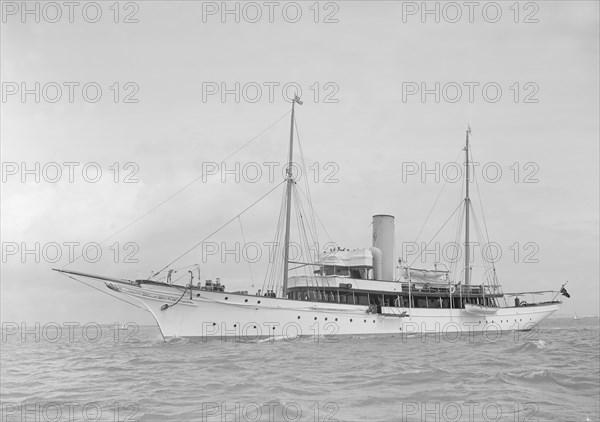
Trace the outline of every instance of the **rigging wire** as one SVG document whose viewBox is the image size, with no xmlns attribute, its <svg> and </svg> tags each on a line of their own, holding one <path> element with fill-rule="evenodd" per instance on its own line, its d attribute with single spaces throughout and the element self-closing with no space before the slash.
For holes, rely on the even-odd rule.
<svg viewBox="0 0 600 422">
<path fill-rule="evenodd" d="M 287 180 L 283 180 L 281 182 L 247 207 L 242 211 L 232 218 L 225 223 L 202 240 L 194 245 L 165 266 L 155 274 L 155 276 L 159 274 L 166 269 L 193 250 L 199 246 L 204 242 L 224 228 L 241 215 L 243 214 L 267 196 L 271 193 Z"/>
<path fill-rule="evenodd" d="M 422 232 L 428 221 L 438 202 L 444 190 L 448 183 L 447 179 L 442 187 L 442 188 L 438 194 L 436 199 L 426 218 L 419 231 L 414 242 L 416 244 Z M 458 159 L 461 154 L 460 151 L 457 157 L 453 162 L 457 162 Z"/>
<path fill-rule="evenodd" d="M 464 220 L 464 216 L 466 207 L 463 207 L 461 212 L 456 221 L 456 229 L 454 239 L 455 244 L 459 247 L 459 251 L 463 251 L 463 246 L 461 246 L 461 234 L 463 226 Z M 451 264 L 451 270 L 452 276 L 454 280 L 460 280 L 460 273 L 458 270 L 458 263 L 463 255 L 456 257 Z M 461 182 L 461 188 L 458 197 L 458 203 L 464 203 L 464 197 L 465 185 Z"/>
<path fill-rule="evenodd" d="M 130 305 L 140 309 L 147 312 L 151 312 L 149 310 L 139 306 L 124 299 L 117 296 L 113 295 L 106 291 L 98 288 L 94 286 L 76 278 L 68 274 L 64 273 L 63 274 L 69 278 L 85 285 L 91 288 L 100 292 L 108 295 L 114 298 L 124 302 Z"/>
<path fill-rule="evenodd" d="M 426 249 L 446 225 L 454 215 L 461 207 L 462 203 L 455 208 L 455 209 L 446 220 L 437 232 L 436 232 L 432 238 L 427 244 L 425 248 Z M 411 263 L 409 266 L 410 268 L 415 263 L 419 256 L 417 256 Z"/>
<path fill-rule="evenodd" d="M 481 198 L 480 189 L 478 181 L 474 173 L 474 179 L 476 187 L 480 207 L 482 216 L 483 224 L 485 231 L 485 239 L 487 244 L 489 244 L 490 240 L 489 234 L 488 230 L 484 211 L 483 206 L 483 202 Z M 495 267 L 494 262 L 491 262 L 493 270 L 494 268 L 494 274 L 495 272 Z M 471 158 L 472 156 L 472 152 L 470 148 L 471 154 Z"/>
<path fill-rule="evenodd" d="M 98 243 L 101 245 L 127 229 L 141 220 L 166 203 L 174 197 L 191 186 L 193 184 L 205 177 L 205 172 L 202 172 L 202 174 L 188 183 L 159 203 L 135 219 L 100 242 Z M 271 128 L 290 113 L 290 111 L 288 111 L 256 135 L 220 161 L 223 162 L 227 160 L 245 148 Z M 64 269 L 83 256 L 83 253 L 61 268 Z"/>
<path fill-rule="evenodd" d="M 492 276 L 495 272 L 494 261 L 495 256 L 486 257 L 486 251 L 490 244 L 489 242 L 482 245 L 481 253 L 485 277 L 487 278 L 483 281 L 487 281 L 488 285 L 495 285 L 497 284 L 492 277 L 491 282 L 488 280 L 490 270 L 493 271 Z M 473 213 L 474 222 L 477 234 L 480 239 L 484 237 L 482 232 L 480 223 L 475 213 Z"/>
<path fill-rule="evenodd" d="M 241 220 L 241 218 L 238 214 L 238 219 L 242 236 L 242 239 L 244 243 L 244 247 L 247 245 L 245 236 Z M 251 264 L 249 260 L 247 260 L 251 281 L 251 287 L 254 287 L 254 282 L 253 277 Z"/>
<path fill-rule="evenodd" d="M 460 240 L 464 220 L 464 216 L 466 207 L 462 207 L 461 212 L 457 220 L 456 231 L 454 239 L 459 251 L 463 250 Z M 452 274 L 452 278 L 455 280 L 460 280 L 460 273 L 458 270 L 459 266 L 457 265 L 462 257 L 462 254 L 456 257 L 453 257 L 453 261 L 451 263 L 451 268 L 450 270 Z M 464 199 L 459 203 L 464 203 Z"/>
<path fill-rule="evenodd" d="M 320 248 L 318 232 L 315 218 L 318 218 L 313 204 L 308 174 L 308 168 L 306 164 L 301 142 L 298 125 L 296 121 L 296 136 L 300 154 L 300 158 L 302 167 L 306 176 L 304 183 L 307 189 L 305 193 L 299 185 L 294 186 L 295 201 L 298 211 L 298 224 L 302 223 L 302 231 L 304 235 L 304 239 L 307 256 L 312 260 L 310 253 L 310 239 L 306 232 L 307 226 L 310 237 L 313 241 L 316 248 L 315 253 L 315 262 L 319 261 Z M 306 278 L 306 286 L 309 287 L 311 283 L 314 288 L 319 289 L 319 279 L 315 274 L 311 266 L 304 266 L 303 270 Z M 301 195 L 305 198 L 308 205 L 308 212 L 305 212 L 302 206 Z M 302 217 L 303 214 L 309 216 L 308 226 L 304 225 Z M 327 232 L 319 219 L 327 237 L 331 240 Z M 329 284 L 326 278 L 324 281 Z M 307 272 L 311 270 L 310 274 Z"/>
<path fill-rule="evenodd" d="M 332 239 L 324 225 L 321 220 L 313 204 L 309 200 L 309 205 L 311 208 L 316 218 L 324 232 L 327 238 L 331 243 L 335 243 Z M 308 199 L 308 198 L 305 193 L 304 193 L 300 187 L 297 187 L 300 192 L 301 193 L 302 193 L 304 197 Z M 315 231 L 316 233 L 316 229 L 315 227 Z"/>
<path fill-rule="evenodd" d="M 274 244 L 275 248 L 273 252 L 273 256 L 269 256 L 269 261 L 268 266 L 263 283 L 263 292 L 267 292 L 270 288 L 274 290 L 274 286 L 279 274 L 281 263 L 279 259 L 277 259 L 281 248 L 283 234 L 282 229 L 284 222 L 287 205 L 287 201 L 285 201 L 286 193 L 286 189 L 283 189 L 281 202 L 280 211 L 274 237 Z M 288 181 L 284 179 L 284 181 Z"/>
<path fill-rule="evenodd" d="M 312 205 L 312 196 L 310 190 L 310 184 L 308 180 L 308 176 L 307 167 L 305 162 L 304 155 L 300 138 L 299 130 L 296 115 L 295 117 L 295 122 L 296 136 L 297 142 L 299 149 L 302 166 L 306 175 L 305 181 L 306 189 L 306 196 L 309 207 L 310 214 L 309 215 L 314 235 L 314 240 L 318 243 L 318 234 L 316 229 L 315 214 L 314 208 Z"/>
<path fill-rule="evenodd" d="M 292 191 L 296 210 L 296 217 L 300 240 L 306 251 L 307 256 L 311 258 L 311 240 L 314 242 L 316 255 L 315 260 L 317 263 L 320 259 L 320 254 L 319 239 L 316 221 L 318 221 L 326 236 L 332 244 L 334 243 L 317 213 L 312 200 L 308 172 L 300 138 L 299 129 L 296 116 L 294 122 L 298 147 L 300 155 L 301 166 L 306 176 L 304 183 L 306 187 L 306 193 L 298 183 L 294 183 Z M 307 286 L 319 289 L 319 280 L 313 270 L 309 275 L 308 272 L 311 266 L 303 266 L 303 270 L 306 278 Z M 308 205 L 308 213 L 304 208 L 301 200 L 301 196 L 305 198 Z M 328 256 L 335 253 L 335 251 L 325 251 L 324 259 Z M 326 278 L 325 283 L 330 284 Z M 308 217 L 308 221 L 304 217 Z"/>
<path fill-rule="evenodd" d="M 303 212 L 305 215 L 304 209 L 300 200 L 300 196 L 297 191 L 297 187 L 296 185 L 293 192 L 296 206 L 296 213 L 297 217 L 298 229 L 301 241 L 304 245 L 308 259 L 306 260 L 308 261 L 312 260 L 310 244 L 310 240 L 313 239 L 314 241 L 314 237 L 309 238 L 310 232 L 310 226 L 307 231 L 307 227 L 304 223 Z M 309 266 L 304 266 L 304 272 L 307 282 L 307 286 L 310 279 L 318 286 L 318 281 L 313 272 L 312 276 L 308 274 Z"/>
</svg>

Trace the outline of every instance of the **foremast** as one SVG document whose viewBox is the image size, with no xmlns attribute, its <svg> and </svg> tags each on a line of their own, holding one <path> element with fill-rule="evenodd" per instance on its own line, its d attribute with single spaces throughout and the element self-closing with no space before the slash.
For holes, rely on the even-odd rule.
<svg viewBox="0 0 600 422">
<path fill-rule="evenodd" d="M 294 128 L 295 120 L 294 122 L 295 103 L 302 105 L 300 98 L 296 95 L 292 102 L 290 130 L 289 152 L 288 163 L 286 174 L 287 181 L 286 188 L 286 210 L 285 229 L 284 246 L 283 269 L 283 276 L 282 297 L 287 298 L 288 278 L 289 253 L 290 231 L 291 205 L 292 193 L 292 188 L 294 182 L 292 168 L 293 170 L 293 142 Z"/>
</svg>

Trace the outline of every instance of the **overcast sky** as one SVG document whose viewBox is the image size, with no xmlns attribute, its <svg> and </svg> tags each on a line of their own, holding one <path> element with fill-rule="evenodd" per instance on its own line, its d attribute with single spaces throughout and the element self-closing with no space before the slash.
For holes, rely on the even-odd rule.
<svg viewBox="0 0 600 422">
<path fill-rule="evenodd" d="M 70 11 L 39 7 L 39 24 L 34 13 L 22 14 L 22 3 L 3 2 L 1 37 L 2 107 L 1 113 L 2 195 L 2 321 L 26 322 L 77 321 L 154 323 L 149 315 L 50 270 L 68 264 L 70 249 L 77 257 L 85 244 L 102 241 L 127 226 L 102 245 L 102 257 L 96 264 L 81 258 L 66 268 L 132 279 L 147 276 L 170 262 L 278 184 L 288 150 L 289 105 L 281 90 L 287 84 L 299 85 L 304 104 L 297 107 L 298 130 L 310 179 L 314 208 L 332 240 L 346 248 L 370 247 L 372 214 L 395 214 L 398 251 L 414 240 L 445 182 L 462 150 L 467 124 L 472 128 L 471 143 L 490 239 L 502 247 L 502 257 L 496 265 L 505 291 L 558 289 L 567 279 L 571 296 L 559 313 L 597 314 L 599 297 L 599 20 L 598 1 L 539 1 L 519 4 L 481 2 L 474 10 L 437 4 L 439 13 L 422 14 L 421 2 L 363 1 L 276 3 L 271 10 L 262 3 L 227 3 L 234 13 L 222 14 L 222 3 L 140 1 L 119 4 L 118 14 L 112 2 L 84 3 Z M 274 238 L 282 193 L 281 187 L 212 239 L 218 245 L 244 241 L 262 244 Z M 250 267 L 213 256 L 205 260 L 198 248 L 176 265 L 201 264 L 202 278 L 219 278 L 232 289 L 257 290 L 264 279 L 265 259 Z M 456 207 L 462 185 L 448 182 L 419 240 L 428 241 Z M 226 162 L 230 170 L 239 162 L 241 178 L 219 174 L 199 180 L 138 221 L 144 215 L 258 134 L 257 138 Z M 441 247 L 454 240 L 455 223 L 437 237 Z M 251 183 L 256 167 L 263 171 L 257 182 Z M 439 174 L 421 172 L 438 164 Z M 53 264 L 58 244 L 62 258 Z"/>
</svg>

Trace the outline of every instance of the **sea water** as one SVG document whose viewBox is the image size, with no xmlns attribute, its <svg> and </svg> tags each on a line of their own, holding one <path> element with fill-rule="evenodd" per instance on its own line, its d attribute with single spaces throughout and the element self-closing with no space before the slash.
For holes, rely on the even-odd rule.
<svg viewBox="0 0 600 422">
<path fill-rule="evenodd" d="M 97 325 L 18 327 L 5 323 L 1 347 L 1 383 L 2 421 L 128 421 L 372 421 L 596 421 L 600 420 L 599 319 L 592 317 L 576 319 L 548 319 L 532 331 L 464 335 L 448 334 L 286 338 L 228 341 L 176 339 L 164 342 L 157 327 L 105 326 L 99 331 Z"/>
</svg>

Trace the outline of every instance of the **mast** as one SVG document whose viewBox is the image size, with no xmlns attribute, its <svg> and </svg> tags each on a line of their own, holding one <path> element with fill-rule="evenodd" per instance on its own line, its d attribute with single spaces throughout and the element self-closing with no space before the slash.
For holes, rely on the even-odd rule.
<svg viewBox="0 0 600 422">
<path fill-rule="evenodd" d="M 284 250 L 283 275 L 283 284 L 282 295 L 284 299 L 287 295 L 288 277 L 289 253 L 290 227 L 291 203 L 292 186 L 294 182 L 292 170 L 293 162 L 293 144 L 294 122 L 294 107 L 296 102 L 302 106 L 300 99 L 296 94 L 292 102 L 290 133 L 289 156 L 288 161 L 288 165 L 286 173 L 287 180 L 286 191 L 286 214 L 285 227 Z"/>
<path fill-rule="evenodd" d="M 469 215 L 470 209 L 469 186 L 469 136 L 471 132 L 470 125 L 466 132 L 466 145 L 464 149 L 466 157 L 466 173 L 465 182 L 466 186 L 465 209 L 465 266 L 465 284 L 470 286 L 470 260 L 469 237 Z"/>
</svg>

